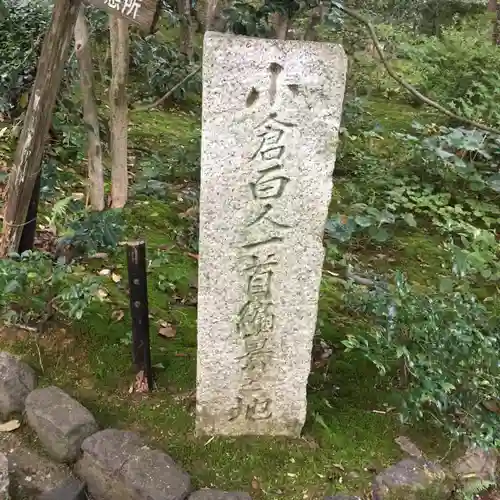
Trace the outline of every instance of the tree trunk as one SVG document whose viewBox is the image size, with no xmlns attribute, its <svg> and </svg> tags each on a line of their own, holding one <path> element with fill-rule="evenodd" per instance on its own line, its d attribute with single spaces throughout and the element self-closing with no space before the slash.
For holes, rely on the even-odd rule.
<svg viewBox="0 0 500 500">
<path fill-rule="evenodd" d="M 191 15 L 191 5 L 190 0 L 177 0 L 178 7 L 178 11 L 180 18 L 180 52 L 188 57 L 189 61 L 192 61 L 193 55 L 193 25 Z"/>
<path fill-rule="evenodd" d="M 303 36 L 303 40 L 310 41 L 317 41 L 318 37 L 316 31 L 317 26 L 321 23 L 324 13 L 323 15 L 324 8 L 321 2 L 318 6 L 311 9 L 307 26 Z"/>
<path fill-rule="evenodd" d="M 113 208 L 121 208 L 126 205 L 128 194 L 128 170 L 127 165 L 128 161 L 127 146 L 128 117 L 127 96 L 127 82 L 129 59 L 129 41 L 128 24 L 125 20 L 110 14 L 110 33 L 112 68 L 112 78 L 110 86 L 110 123 L 112 170 L 111 204 Z"/>
<path fill-rule="evenodd" d="M 493 14 L 492 23 L 492 41 L 495 46 L 500 46 L 500 2 L 497 0 L 489 0 L 488 7 L 488 11 Z"/>
<path fill-rule="evenodd" d="M 102 152 L 99 129 L 98 114 L 94 93 L 94 86 L 93 69 L 91 47 L 89 43 L 87 22 L 85 16 L 85 9 L 81 5 L 75 27 L 75 50 L 79 65 L 80 79 L 80 84 L 83 100 L 83 117 L 87 130 L 87 140 L 88 170 L 90 199 L 92 210 L 101 211 L 105 208 L 104 193 L 104 178 L 102 158 Z"/>
<path fill-rule="evenodd" d="M 206 11 L 206 16 L 205 27 L 206 31 L 210 31 L 214 29 L 215 21 L 218 14 L 218 4 L 219 4 L 218 0 L 207 0 Z"/>
<path fill-rule="evenodd" d="M 271 24 L 273 27 L 276 38 L 280 40 L 286 40 L 288 32 L 289 26 L 289 18 L 285 13 L 276 12 L 271 15 Z"/>
<path fill-rule="evenodd" d="M 36 78 L 32 89 L 23 127 L 17 146 L 7 187 L 2 236 L 0 243 L 0 256 L 5 256 L 9 253 L 17 251 L 35 183 L 39 174 L 45 145 L 52 119 L 52 114 L 67 58 L 74 27 L 80 6 L 81 0 L 56 0 L 53 9 L 51 24 L 46 34 L 38 64 Z"/>
</svg>

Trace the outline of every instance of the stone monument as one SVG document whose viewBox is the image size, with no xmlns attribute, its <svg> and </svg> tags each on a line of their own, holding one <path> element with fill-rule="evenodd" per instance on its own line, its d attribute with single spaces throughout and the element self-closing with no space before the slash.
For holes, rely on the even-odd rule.
<svg viewBox="0 0 500 500">
<path fill-rule="evenodd" d="M 259 39 L 207 32 L 204 43 L 203 78 L 203 124 L 200 214 L 197 393 L 197 433 L 212 435 L 299 435 L 306 417 L 306 393 L 324 253 L 322 238 L 332 190 L 332 177 L 345 88 L 346 60 L 342 47 L 323 43 Z"/>
</svg>

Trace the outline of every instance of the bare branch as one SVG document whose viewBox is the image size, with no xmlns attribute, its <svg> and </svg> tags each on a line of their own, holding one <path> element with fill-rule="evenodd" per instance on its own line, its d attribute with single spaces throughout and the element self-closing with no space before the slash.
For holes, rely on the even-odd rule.
<svg viewBox="0 0 500 500">
<path fill-rule="evenodd" d="M 365 25 L 374 44 L 378 54 L 385 68 L 390 76 L 398 83 L 420 101 L 432 107 L 449 117 L 457 120 L 467 125 L 495 134 L 500 135 L 500 130 L 477 122 L 456 114 L 421 93 L 397 74 L 388 62 L 384 54 L 372 23 L 362 15 L 356 11 L 342 5 L 338 2 L 333 1 L 332 5 L 336 8 L 357 20 Z"/>
<path fill-rule="evenodd" d="M 154 102 L 150 104 L 142 106 L 134 106 L 131 112 L 140 111 L 144 111 L 156 108 L 169 98 L 174 92 L 188 81 L 193 77 L 201 70 L 201 66 L 197 66 L 194 70 L 185 77 L 173 87 L 168 91 L 160 98 Z"/>
</svg>

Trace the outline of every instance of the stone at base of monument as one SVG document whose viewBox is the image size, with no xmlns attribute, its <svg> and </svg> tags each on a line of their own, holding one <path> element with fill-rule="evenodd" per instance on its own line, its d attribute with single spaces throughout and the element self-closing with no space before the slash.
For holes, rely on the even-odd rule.
<svg viewBox="0 0 500 500">
<path fill-rule="evenodd" d="M 31 391 L 35 389 L 37 380 L 35 373 L 32 368 L 7 352 L 0 352 L 0 418 L 5 420 L 13 413 L 20 413 L 24 410 L 26 398 Z"/>
<path fill-rule="evenodd" d="M 149 448 L 138 435 L 131 432 L 110 429 L 106 429 L 91 436 L 84 441 L 82 446 L 83 456 L 75 465 L 75 471 L 78 476 L 87 483 L 89 493 L 98 500 L 141 500 L 146 498 L 150 500 L 185 500 L 191 491 L 190 477 L 181 469 L 177 466 L 170 456 L 158 450 Z"/>
<path fill-rule="evenodd" d="M 37 500 L 87 500 L 88 496 L 86 492 L 86 488 L 84 483 L 75 478 L 70 478 L 56 488 L 50 491 L 44 493 L 39 496 Z"/>
<path fill-rule="evenodd" d="M 0 451 L 6 454 L 9 462 L 10 480 L 10 494 L 13 499 L 32 499 L 36 498 L 41 494 L 51 490 L 70 477 L 71 477 L 71 472 L 65 464 L 56 463 L 45 456 L 38 453 L 26 447 L 17 433 L 0 433 Z"/>
<path fill-rule="evenodd" d="M 80 450 L 83 440 L 98 430 L 98 425 L 92 415 L 83 405 L 55 386 L 35 390 L 29 394 L 26 400 L 26 414 L 29 425 L 35 430 L 41 443 L 52 457 L 63 462 L 71 462 L 76 460 L 80 454 Z"/>
<path fill-rule="evenodd" d="M 225 492 L 220 490 L 204 489 L 196 492 L 192 494 L 189 498 L 189 500 L 251 500 L 250 495 L 246 493 L 236 492 Z"/>
<path fill-rule="evenodd" d="M 9 491 L 10 487 L 9 474 L 9 464 L 7 456 L 3 453 L 0 453 L 0 500 L 9 500 L 10 498 Z"/>
<path fill-rule="evenodd" d="M 374 484 L 374 490 L 380 500 L 444 500 L 450 492 L 450 488 L 446 481 L 447 477 L 445 472 L 438 464 L 421 459 L 405 459 L 386 469 L 377 475 Z"/>
<path fill-rule="evenodd" d="M 205 36 L 203 67 L 203 113 L 199 256 L 197 401 L 196 433 L 214 435 L 276 435 L 299 436 L 306 417 L 306 388 L 310 369 L 312 342 L 315 331 L 324 252 L 322 241 L 332 189 L 332 177 L 345 88 L 346 59 L 342 46 L 325 43 L 260 39 L 209 32 Z"/>
</svg>

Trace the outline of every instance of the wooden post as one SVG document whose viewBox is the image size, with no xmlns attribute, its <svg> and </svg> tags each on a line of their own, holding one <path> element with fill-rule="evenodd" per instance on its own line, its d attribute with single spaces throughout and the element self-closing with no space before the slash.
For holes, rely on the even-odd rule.
<svg viewBox="0 0 500 500">
<path fill-rule="evenodd" d="M 37 177 L 30 201 L 27 213 L 25 224 L 23 228 L 18 249 L 18 253 L 21 254 L 26 251 L 33 249 L 36 235 L 37 217 L 40 194 L 41 182 L 41 170 Z"/>
<path fill-rule="evenodd" d="M 130 294 L 130 308 L 132 319 L 132 356 L 135 367 L 138 374 L 142 372 L 142 375 L 147 382 L 147 388 L 150 392 L 153 387 L 153 381 L 151 361 L 149 331 L 149 316 L 147 286 L 146 261 L 146 247 L 145 242 L 141 241 L 127 243 L 127 258 L 128 274 Z"/>
<path fill-rule="evenodd" d="M 0 241 L 0 258 L 18 250 L 20 240 L 34 187 L 41 168 L 41 163 L 57 94 L 59 89 L 81 0 L 56 0 L 53 9 L 51 24 L 45 37 L 37 69 L 37 73 L 31 94 L 22 130 L 15 154 L 7 188 L 2 237 Z"/>
</svg>

